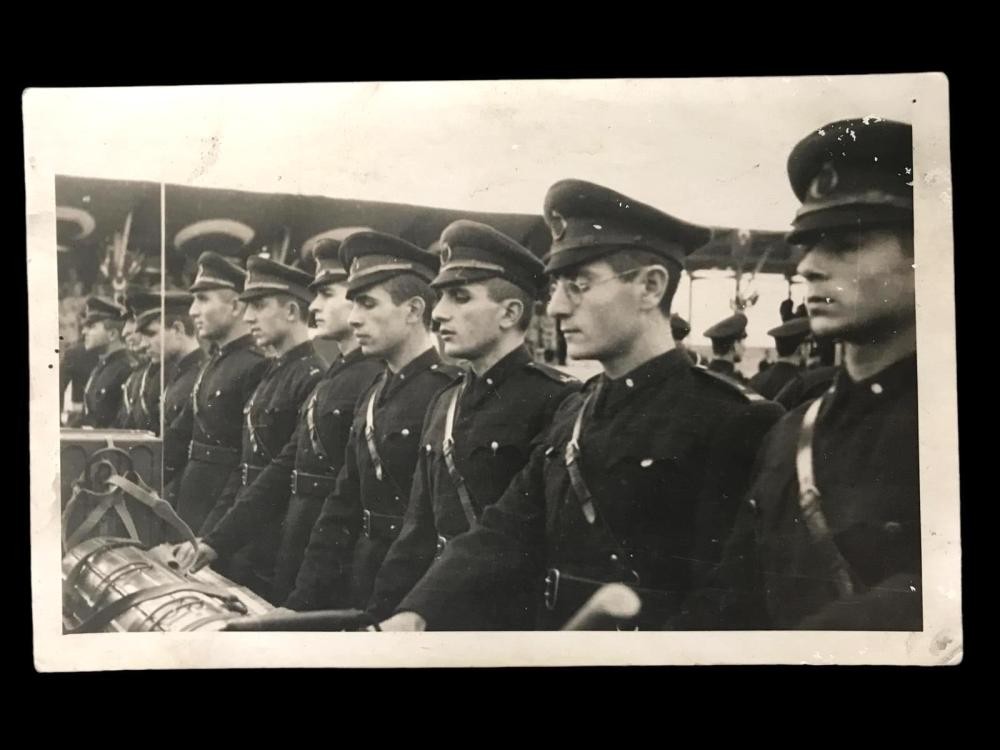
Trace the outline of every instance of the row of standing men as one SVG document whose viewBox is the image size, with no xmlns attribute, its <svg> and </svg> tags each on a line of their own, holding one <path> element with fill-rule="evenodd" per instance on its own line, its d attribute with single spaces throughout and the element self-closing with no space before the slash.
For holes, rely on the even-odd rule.
<svg viewBox="0 0 1000 750">
<path fill-rule="evenodd" d="M 443 231 L 439 257 L 383 232 L 355 231 L 317 247 L 315 276 L 258 256 L 245 269 L 214 253 L 204 253 L 189 296 L 168 291 L 163 306 L 136 314 L 136 328 L 179 363 L 190 356 L 190 398 L 164 401 L 165 493 L 202 541 L 176 550 L 182 565 L 211 565 L 287 610 L 362 609 L 386 629 L 523 629 L 557 627 L 603 584 L 623 581 L 640 595 L 643 606 L 634 626 L 649 628 L 919 629 L 921 618 L 919 501 L 916 446 L 916 370 L 912 265 L 912 162 L 909 125 L 870 119 L 834 123 L 805 137 L 788 159 L 792 187 L 802 204 L 790 239 L 806 249 L 799 268 L 809 287 L 809 324 L 815 335 L 842 340 L 846 360 L 824 395 L 789 411 L 728 377 L 695 364 L 671 337 L 670 306 L 686 255 L 707 241 L 708 231 L 596 184 L 564 179 L 547 192 L 543 211 L 554 242 L 544 264 L 512 239 L 485 225 L 460 220 Z M 558 320 L 572 358 L 599 360 L 604 371 L 584 384 L 533 360 L 523 345 L 532 307 L 547 290 L 549 314 Z M 309 339 L 310 313 L 319 334 L 337 340 L 341 355 L 326 368 Z M 469 363 L 463 370 L 443 361 L 433 341 L 432 322 L 447 357 Z M 214 342 L 209 360 L 198 364 L 197 337 Z M 96 303 L 87 321 L 115 314 Z"/>
</svg>

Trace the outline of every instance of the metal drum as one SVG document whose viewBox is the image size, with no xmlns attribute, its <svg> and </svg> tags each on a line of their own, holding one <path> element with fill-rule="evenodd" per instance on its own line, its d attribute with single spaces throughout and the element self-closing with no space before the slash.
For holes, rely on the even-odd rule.
<svg viewBox="0 0 1000 750">
<path fill-rule="evenodd" d="M 107 537 L 88 539 L 70 550 L 63 560 L 64 633 L 220 631 L 230 619 L 263 614 L 274 608 L 268 602 L 207 568 L 193 575 L 183 574 L 173 563 L 168 548 L 144 549 L 137 541 Z"/>
</svg>

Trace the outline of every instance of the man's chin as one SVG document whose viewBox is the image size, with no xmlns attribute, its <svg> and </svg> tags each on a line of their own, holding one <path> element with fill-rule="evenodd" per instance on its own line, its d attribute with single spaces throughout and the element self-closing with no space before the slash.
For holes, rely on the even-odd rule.
<svg viewBox="0 0 1000 750">
<path fill-rule="evenodd" d="M 478 356 L 478 352 L 473 352 L 465 348 L 461 347 L 452 346 L 445 343 L 442 348 L 443 353 L 450 358 L 461 360 L 469 360 L 474 359 Z"/>
<path fill-rule="evenodd" d="M 850 326 L 836 321 L 825 316 L 816 316 L 810 319 L 810 326 L 812 335 L 818 338 L 841 338 L 850 333 Z"/>
<path fill-rule="evenodd" d="M 567 356 L 575 360 L 591 360 L 596 359 L 596 352 L 583 346 L 577 346 L 567 345 Z"/>
</svg>

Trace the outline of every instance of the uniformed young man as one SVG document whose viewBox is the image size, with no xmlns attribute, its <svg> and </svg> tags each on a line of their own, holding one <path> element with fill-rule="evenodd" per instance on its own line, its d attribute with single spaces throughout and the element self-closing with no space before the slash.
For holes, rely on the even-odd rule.
<svg viewBox="0 0 1000 750">
<path fill-rule="evenodd" d="M 299 411 L 295 431 L 280 452 L 254 482 L 242 492 L 234 506 L 204 541 L 212 550 L 224 556 L 232 554 L 246 541 L 274 528 L 281 534 L 274 557 L 274 576 L 266 598 L 281 604 L 291 591 L 314 525 L 327 495 L 333 490 L 337 472 L 342 462 L 357 400 L 384 367 L 382 361 L 363 354 L 348 322 L 352 304 L 346 297 L 347 274 L 339 260 L 340 239 L 331 238 L 321 242 L 315 249 L 316 275 L 309 288 L 316 294 L 309 308 L 316 328 L 316 337 L 336 341 L 340 351 Z"/>
<path fill-rule="evenodd" d="M 98 362 L 91 372 L 84 389 L 84 402 L 83 425 L 98 428 L 114 428 L 123 403 L 123 392 L 122 387 L 132 370 L 134 363 L 125 347 L 122 336 L 127 312 L 122 306 L 99 297 L 91 297 L 87 299 L 86 314 L 82 327 L 85 349 L 98 353 Z"/>
<path fill-rule="evenodd" d="M 163 419 L 166 426 L 181 418 L 190 399 L 194 384 L 207 357 L 198 340 L 194 323 L 189 314 L 194 295 L 186 292 L 171 290 L 163 292 L 161 305 L 137 315 L 135 328 L 146 338 L 146 350 L 153 362 L 162 362 L 164 369 L 163 398 Z M 164 461 L 163 478 L 165 487 L 178 475 L 187 459 L 187 449 L 175 451 L 169 462 Z M 186 446 L 191 440 L 192 418 L 189 409 L 184 422 L 177 421 L 174 435 L 184 432 L 184 437 L 177 437 L 178 445 Z"/>
<path fill-rule="evenodd" d="M 433 396 L 459 373 L 457 369 L 442 363 L 430 332 L 431 313 L 438 296 L 429 284 L 439 269 L 439 258 L 397 237 L 369 230 L 348 235 L 339 250 L 343 267 L 349 269 L 348 298 L 354 302 L 349 321 L 364 354 L 384 359 L 387 366 L 357 402 L 352 428 L 334 491 L 327 497 L 312 533 L 294 588 L 284 606 L 297 611 L 326 608 L 364 608 L 371 594 L 374 580 L 388 548 L 400 532 L 418 456 L 420 433 L 427 407 Z"/>
<path fill-rule="evenodd" d="M 498 500 L 512 478 L 527 462 L 534 441 L 550 424 L 560 403 L 581 386 L 574 378 L 532 360 L 524 341 L 536 300 L 545 289 L 544 266 L 528 249 L 488 225 L 462 220 L 449 225 L 440 236 L 442 268 L 432 284 L 442 295 L 432 314 L 447 356 L 468 362 L 471 369 L 431 400 L 420 439 L 421 449 L 402 531 L 382 563 L 368 609 L 378 620 L 388 616 L 423 575 L 450 539 L 477 526 L 484 508 Z M 521 588 L 492 592 L 492 598 L 467 611 L 472 617 L 454 625 L 466 630 L 531 628 L 534 600 Z"/>
<path fill-rule="evenodd" d="M 751 378 L 748 386 L 766 398 L 773 400 L 785 385 L 799 375 L 803 368 L 808 347 L 809 323 L 807 316 L 793 318 L 767 332 L 775 341 L 777 359 L 770 367 Z"/>
<path fill-rule="evenodd" d="M 235 496 L 221 495 L 203 525 L 203 539 L 196 556 L 190 543 L 177 552 L 182 567 L 218 561 L 216 566 L 234 580 L 247 586 L 262 596 L 269 597 L 280 533 L 282 505 L 253 508 L 266 513 L 265 519 L 242 534 L 223 535 L 227 543 L 221 545 L 214 534 L 215 527 L 225 527 L 227 517 L 251 490 L 257 479 L 279 455 L 292 437 L 300 408 L 321 377 L 324 367 L 310 339 L 308 327 L 309 306 L 315 296 L 309 287 L 314 278 L 303 271 L 260 256 L 251 256 L 247 262 L 247 279 L 240 299 L 247 304 L 244 318 L 258 347 L 272 351 L 274 355 L 244 409 L 242 443 L 241 486 Z M 281 482 L 287 482 L 287 471 Z"/>
<path fill-rule="evenodd" d="M 257 348 L 243 318 L 247 304 L 239 299 L 246 279 L 246 271 L 234 263 L 209 250 L 199 257 L 197 275 L 190 289 L 194 297 L 189 312 L 199 336 L 211 344 L 211 356 L 199 373 L 193 386 L 191 397 L 181 415 L 174 419 L 164 435 L 164 463 L 169 466 L 185 465 L 177 486 L 176 511 L 197 534 L 220 496 L 225 493 L 235 494 L 241 479 L 239 468 L 244 408 L 267 366 L 265 358 Z M 177 452 L 187 449 L 188 459 L 185 463 L 176 458 Z"/>
<path fill-rule="evenodd" d="M 747 317 L 741 313 L 736 313 L 711 326 L 703 335 L 712 341 L 713 357 L 707 366 L 710 370 L 730 378 L 744 385 L 749 381 L 735 365 L 741 361 L 745 348 L 743 342 L 746 336 Z"/>
<path fill-rule="evenodd" d="M 540 628 L 559 627 L 605 582 L 627 582 L 642 595 L 643 612 L 635 626 L 662 625 L 664 613 L 673 611 L 703 565 L 717 559 L 746 483 L 758 440 L 778 416 L 781 408 L 700 367 L 674 348 L 670 330 L 670 305 L 687 255 L 708 240 L 709 232 L 606 188 L 573 179 L 555 184 L 547 194 L 543 213 L 554 238 L 545 269 L 552 280 L 548 313 L 558 319 L 572 358 L 599 360 L 604 371 L 564 401 L 528 461 L 497 503 L 485 509 L 476 528 L 449 541 L 440 559 L 401 603 L 382 629 L 446 629 L 496 594 L 521 587 L 532 591 L 542 603 Z"/>
<path fill-rule="evenodd" d="M 912 206 L 912 138 L 910 125 L 872 118 L 834 122 L 810 134 L 795 147 L 787 164 L 792 187 L 801 204 L 789 240 L 806 248 L 798 270 L 807 282 L 810 327 L 817 336 L 837 338 L 844 343 L 844 362 L 827 394 L 788 413 L 765 440 L 737 530 L 711 588 L 694 598 L 674 627 L 811 629 L 830 630 L 920 630 L 922 625 L 921 546 L 919 503 L 916 346 Z"/>
<path fill-rule="evenodd" d="M 160 306 L 160 293 L 141 287 L 127 292 L 125 300 L 127 315 L 123 330 L 123 339 L 135 365 L 123 386 L 123 399 L 116 426 L 125 429 L 133 429 L 149 431 L 159 435 L 160 425 L 159 409 L 160 383 L 160 361 L 152 357 L 148 349 L 146 338 L 139 329 L 137 323 L 139 317 Z"/>
</svg>

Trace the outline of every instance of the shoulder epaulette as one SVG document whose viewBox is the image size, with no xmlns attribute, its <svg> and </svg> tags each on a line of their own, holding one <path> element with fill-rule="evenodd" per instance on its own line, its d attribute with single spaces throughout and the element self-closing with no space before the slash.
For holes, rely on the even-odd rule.
<svg viewBox="0 0 1000 750">
<path fill-rule="evenodd" d="M 464 370 L 461 367 L 443 362 L 437 362 L 429 366 L 428 369 L 443 376 L 448 379 L 449 383 L 460 377 L 464 374 Z"/>
<path fill-rule="evenodd" d="M 577 378 L 554 367 L 541 363 L 531 361 L 525 364 L 526 368 L 540 373 L 559 383 L 574 383 L 579 382 Z"/>
<path fill-rule="evenodd" d="M 736 381 L 729 378 L 724 375 L 708 369 L 707 367 L 700 365 L 696 365 L 692 369 L 701 375 L 710 378 L 713 382 L 723 384 L 732 392 L 741 395 L 746 401 L 753 402 L 763 402 L 768 400 L 758 393 Z"/>
</svg>

